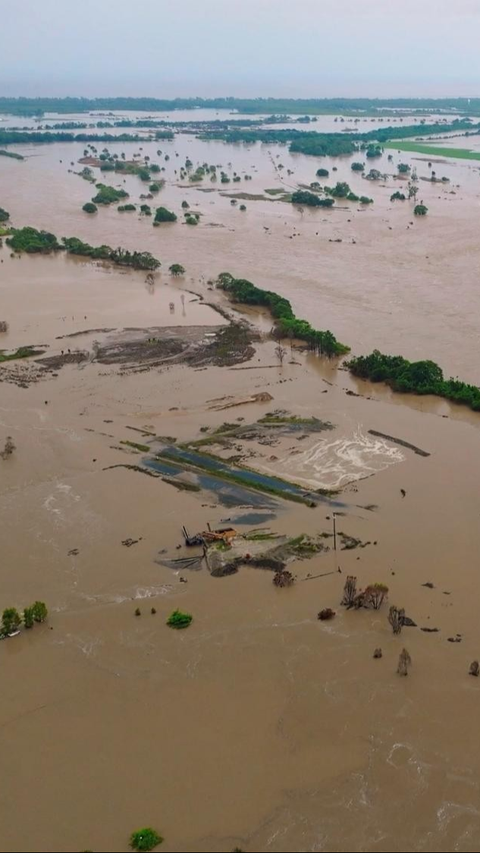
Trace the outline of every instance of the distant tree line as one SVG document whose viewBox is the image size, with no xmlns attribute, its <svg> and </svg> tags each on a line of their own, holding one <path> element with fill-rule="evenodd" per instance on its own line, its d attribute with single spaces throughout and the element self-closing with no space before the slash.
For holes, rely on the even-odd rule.
<svg viewBox="0 0 480 853">
<path fill-rule="evenodd" d="M 358 112 L 373 114 L 380 112 L 385 116 L 385 110 L 402 110 L 459 112 L 468 115 L 480 114 L 480 98 L 332 98 L 310 99 L 276 98 L 241 98 L 229 97 L 207 98 L 178 98 L 169 100 L 150 97 L 85 98 L 79 97 L 52 98 L 2 97 L 0 101 L 0 113 L 29 116 L 39 116 L 47 112 L 51 112 L 68 114 L 94 111 L 129 110 L 152 111 L 167 111 L 206 108 L 236 110 L 242 113 L 324 114 Z"/>
</svg>

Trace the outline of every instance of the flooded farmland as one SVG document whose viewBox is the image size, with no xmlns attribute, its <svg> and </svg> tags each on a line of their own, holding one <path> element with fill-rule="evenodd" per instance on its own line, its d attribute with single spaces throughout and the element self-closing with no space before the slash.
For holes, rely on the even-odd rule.
<svg viewBox="0 0 480 853">
<path fill-rule="evenodd" d="M 26 225 L 93 244 L 151 252 L 163 265 L 151 275 L 80 257 L 12 254 L 4 238 L 0 254 L 0 319 L 9 323 L 0 343 L 5 353 L 31 346 L 40 354 L 0 364 L 0 445 L 11 435 L 17 450 L 0 464 L 1 553 L 0 590 L 2 609 L 40 599 L 48 603 L 49 621 L 0 643 L 3 686 L 0 707 L 1 750 L 10 780 L 1 788 L 2 850 L 126 850 L 132 828 L 159 826 L 166 851 L 272 850 L 471 851 L 478 849 L 480 764 L 477 729 L 480 683 L 467 675 L 470 662 L 479 657 L 478 503 L 480 414 L 437 398 L 402 394 L 352 377 L 341 361 L 324 359 L 288 340 L 280 363 L 267 311 L 232 304 L 213 282 L 223 270 L 288 298 L 297 316 L 333 333 L 357 355 L 373 350 L 439 362 L 446 374 L 480 385 L 477 351 L 480 334 L 478 213 L 480 189 L 479 162 L 446 158 L 432 167 L 450 182 L 421 181 L 432 174 L 428 156 L 386 149 L 373 165 L 387 177 L 368 182 L 350 167 L 357 156 L 312 158 L 277 144 L 229 144 L 178 131 L 173 140 L 108 143 L 108 151 L 160 163 L 165 184 L 149 205 L 174 211 L 179 219 L 156 227 L 137 212 L 148 187 L 137 176 L 95 171 L 96 180 L 126 190 L 137 211 L 120 213 L 114 203 L 91 216 L 81 211 L 96 189 L 79 175 L 85 143 L 14 146 L 24 161 L 0 157 L 0 202 L 17 228 Z M 274 587 L 272 570 L 247 564 L 227 577 L 214 577 L 199 550 L 184 543 L 183 524 L 190 534 L 231 525 L 243 533 L 248 526 L 291 537 L 325 535 L 326 549 L 289 561 L 296 582 L 288 589 Z M 298 207 L 265 190 L 291 191 L 315 181 L 318 167 L 330 169 L 329 182 L 347 181 L 354 192 L 373 197 L 372 206 L 339 200 L 332 209 Z M 374 582 L 389 586 L 389 602 L 380 611 L 340 607 L 344 581 L 356 575 L 359 590 Z M 428 217 L 413 217 L 413 204 L 389 200 L 404 184 L 397 174 L 398 162 L 416 168 Z M 231 182 L 191 182 L 179 175 L 187 157 L 194 165 L 211 162 L 231 176 Z M 416 624 L 394 637 L 387 620 L 389 603 L 402 607 Z M 172 631 L 164 623 L 175 608 L 194 615 L 188 631 Z M 398 656 L 405 645 L 413 661 L 408 679 L 396 677 Z M 199 556 L 200 570 L 172 569 L 164 561 Z M 181 202 L 200 215 L 197 227 L 186 225 Z M 338 534 L 356 546 L 333 548 L 333 512 Z M 332 116 L 320 116 L 315 130 L 339 129 Z M 316 618 L 324 607 L 337 611 L 331 622 Z M 301 501 L 283 500 L 287 482 Z M 184 275 L 170 276 L 170 265 L 184 266 Z M 244 331 L 222 343 L 232 327 Z"/>
</svg>

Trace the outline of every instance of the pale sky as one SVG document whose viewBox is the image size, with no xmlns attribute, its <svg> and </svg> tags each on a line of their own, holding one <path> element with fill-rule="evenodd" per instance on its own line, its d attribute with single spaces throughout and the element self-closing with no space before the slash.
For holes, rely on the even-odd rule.
<svg viewBox="0 0 480 853">
<path fill-rule="evenodd" d="M 0 95 L 84 95 L 88 96 L 141 95 L 171 98 L 178 96 L 263 96 L 316 97 L 343 96 L 480 96 L 480 0 L 17 0 L 4 0 L 0 13 Z"/>
</svg>

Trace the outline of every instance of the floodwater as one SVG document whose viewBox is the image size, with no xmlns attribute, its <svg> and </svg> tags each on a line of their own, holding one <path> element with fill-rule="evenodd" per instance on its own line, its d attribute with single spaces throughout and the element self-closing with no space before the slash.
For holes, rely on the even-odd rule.
<svg viewBox="0 0 480 853">
<path fill-rule="evenodd" d="M 1 850 L 127 850 L 130 831 L 151 824 L 165 837 L 165 851 L 248 850 L 475 851 L 480 840 L 478 712 L 480 682 L 468 676 L 469 663 L 480 656 L 478 554 L 479 415 L 442 401 L 401 395 L 354 380 L 340 367 L 298 352 L 277 367 L 273 342 L 264 340 L 246 367 L 195 369 L 180 365 L 136 373 L 94 363 L 63 367 L 58 374 L 23 387 L 5 379 L 13 367 L 0 365 L 0 441 L 11 434 L 18 450 L 0 465 L 0 606 L 24 606 L 36 598 L 48 602 L 49 622 L 1 644 L 0 750 L 9 774 L 0 798 Z M 0 201 L 17 225 L 29 224 L 90 242 L 152 251 L 163 263 L 152 285 L 140 274 L 99 267 L 70 258 L 11 257 L 6 246 L 0 252 L 0 317 L 11 325 L 0 346 L 45 345 L 50 354 L 108 339 L 107 329 L 202 326 L 215 328 L 224 318 L 196 299 L 225 302 L 207 282 L 224 269 L 288 296 L 297 315 L 333 332 L 356 352 L 378 349 L 438 361 L 448 373 L 479 384 L 477 353 L 480 332 L 478 220 L 480 177 L 476 161 L 449 160 L 435 166 L 450 184 L 419 183 L 430 215 L 414 222 L 410 205 L 388 201 L 401 180 L 367 182 L 349 170 L 353 158 L 307 158 L 277 146 L 228 146 L 179 134 L 173 142 L 145 143 L 142 152 L 165 166 L 166 185 L 157 201 L 179 213 L 179 222 L 154 228 L 148 219 L 106 208 L 90 219 L 80 208 L 93 194 L 91 185 L 76 175 L 83 145 L 21 146 L 26 162 L 0 158 Z M 291 589 L 274 589 L 270 572 L 245 568 L 228 578 L 211 578 L 205 570 L 188 574 L 188 583 L 156 561 L 159 551 L 183 557 L 181 524 L 194 532 L 250 510 L 224 506 L 213 492 L 190 493 L 122 466 L 139 464 L 140 455 L 122 441 L 144 441 L 141 431 L 188 440 L 241 416 L 248 424 L 276 408 L 336 425 L 304 446 L 296 441 L 248 460 L 251 467 L 300 482 L 340 486 L 344 512 L 336 528 L 371 545 L 294 564 L 297 582 Z M 353 190 L 375 198 L 366 211 L 349 202 L 333 210 L 301 211 L 279 201 L 246 199 L 246 212 L 223 194 L 310 183 L 320 165 L 332 169 L 329 181 L 348 180 Z M 393 638 L 384 611 L 346 612 L 338 606 L 346 574 L 357 574 L 360 587 L 377 580 L 390 586 L 390 602 L 403 607 L 418 625 Z M 332 531 L 331 506 L 323 503 L 315 509 L 277 500 L 268 503 L 271 529 L 294 535 Z M 235 184 L 179 187 L 175 171 L 186 157 L 253 177 Z M 416 165 L 420 177 L 429 175 L 428 158 L 393 151 L 371 165 L 393 175 L 398 161 Z M 211 402 L 223 395 L 241 398 L 266 390 L 274 397 L 270 403 L 247 403 L 219 412 Z M 164 622 L 176 606 L 194 615 L 188 631 L 169 631 Z M 432 454 L 427 458 L 369 434 L 370 428 L 410 442 Z M 396 676 L 397 656 L 405 644 L 414 663 L 407 679 Z M 182 225 L 181 200 L 202 214 L 198 227 Z M 124 183 L 135 203 L 145 188 L 135 176 Z M 337 608 L 337 618 L 325 624 L 316 619 L 323 606 Z M 186 267 L 186 276 L 173 281 L 167 268 L 176 261 Z M 139 146 L 122 144 L 128 158 Z M 372 658 L 376 646 L 383 647 L 382 660 Z M 124 180 L 107 173 L 105 184 Z"/>
</svg>

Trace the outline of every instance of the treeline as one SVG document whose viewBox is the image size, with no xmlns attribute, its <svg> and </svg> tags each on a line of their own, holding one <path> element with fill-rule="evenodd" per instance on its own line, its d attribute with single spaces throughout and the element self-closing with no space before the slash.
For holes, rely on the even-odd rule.
<svg viewBox="0 0 480 853">
<path fill-rule="evenodd" d="M 377 128 L 370 131 L 354 133 L 322 133 L 314 131 L 300 131 L 294 128 L 284 129 L 269 128 L 221 130 L 206 131 L 200 138 L 205 139 L 220 139 L 229 143 L 242 142 L 251 144 L 255 142 L 289 144 L 289 151 L 316 156 L 334 156 L 349 155 L 358 150 L 367 148 L 367 156 L 375 156 L 382 153 L 380 148 L 368 144 L 374 141 L 380 143 L 395 139 L 400 139 L 423 135 L 430 135 L 458 131 L 476 131 L 480 129 L 480 125 L 474 125 L 466 119 L 457 119 L 449 123 L 419 124 L 400 126 Z"/>
<path fill-rule="evenodd" d="M 107 245 L 102 245 L 98 247 L 94 247 L 75 237 L 65 237 L 60 240 L 52 233 L 35 229 L 31 227 L 26 227 L 19 229 L 14 229 L 12 235 L 5 240 L 14 252 L 34 254 L 50 254 L 65 251 L 69 254 L 87 257 L 96 260 L 107 260 L 114 264 L 135 269 L 152 271 L 160 267 L 160 262 L 148 252 L 134 252 L 121 248 L 113 249 Z"/>
<path fill-rule="evenodd" d="M 105 133 L 80 133 L 76 134 L 69 132 L 37 131 L 16 131 L 5 129 L 7 130 L 0 130 L 0 145 L 15 144 L 29 144 L 34 143 L 38 144 L 60 142 L 80 142 L 84 143 L 107 142 L 113 143 L 130 142 L 148 141 L 147 138 L 134 134 L 123 133 L 116 135 Z"/>
<path fill-rule="evenodd" d="M 237 110 L 243 113 L 299 113 L 322 114 L 357 112 L 370 113 L 387 110 L 442 111 L 456 111 L 468 115 L 480 113 L 480 98 L 328 98 L 314 99 L 266 98 L 245 99 L 232 97 L 159 99 L 150 97 L 112 97 L 91 99 L 80 97 L 51 98 L 3 97 L 0 100 L 0 112 L 18 115 L 41 115 L 47 112 L 62 113 L 76 113 L 103 110 L 109 111 L 114 110 L 166 111 L 205 108 Z"/>
<path fill-rule="evenodd" d="M 298 319 L 295 315 L 289 300 L 273 292 L 260 289 L 247 280 L 234 278 L 230 273 L 225 272 L 220 274 L 217 280 L 217 286 L 228 293 L 234 302 L 267 307 L 275 321 L 275 329 L 277 334 L 282 337 L 288 337 L 306 341 L 309 347 L 316 352 L 332 357 L 347 353 L 349 348 L 338 341 L 330 331 L 320 331 L 313 328 L 307 321 Z"/>
<path fill-rule="evenodd" d="M 0 626 L 0 639 L 4 639 L 18 632 L 23 622 L 24 628 L 31 629 L 35 623 L 42 623 L 47 619 L 48 611 L 46 604 L 40 601 L 36 601 L 31 606 L 25 607 L 21 615 L 15 607 L 7 608 L 3 610 Z"/>
<path fill-rule="evenodd" d="M 428 360 L 411 362 L 401 356 L 389 356 L 375 350 L 370 355 L 355 357 L 349 360 L 346 365 L 352 374 L 360 378 L 369 380 L 373 382 L 383 382 L 395 391 L 422 395 L 431 394 L 451 401 L 469 406 L 473 411 L 480 411 L 480 388 L 463 382 L 457 379 L 445 379 L 442 370 L 435 362 Z"/>
</svg>

